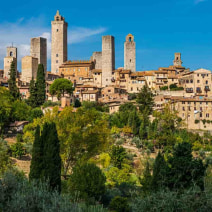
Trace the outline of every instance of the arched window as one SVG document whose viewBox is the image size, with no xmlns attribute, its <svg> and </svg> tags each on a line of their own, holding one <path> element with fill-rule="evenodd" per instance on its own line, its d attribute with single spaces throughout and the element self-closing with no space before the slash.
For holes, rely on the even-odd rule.
<svg viewBox="0 0 212 212">
<path fill-rule="evenodd" d="M 132 38 L 130 36 L 129 38 L 129 42 L 131 42 Z"/>
<path fill-rule="evenodd" d="M 11 50 L 10 54 L 11 58 L 13 56 L 13 52 Z"/>
</svg>

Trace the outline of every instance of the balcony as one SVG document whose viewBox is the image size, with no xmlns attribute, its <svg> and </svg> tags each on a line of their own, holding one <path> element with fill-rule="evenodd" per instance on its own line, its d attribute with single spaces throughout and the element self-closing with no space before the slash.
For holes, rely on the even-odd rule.
<svg viewBox="0 0 212 212">
<path fill-rule="evenodd" d="M 200 89 L 199 86 L 196 90 L 196 93 L 202 93 L 201 87 Z"/>
</svg>

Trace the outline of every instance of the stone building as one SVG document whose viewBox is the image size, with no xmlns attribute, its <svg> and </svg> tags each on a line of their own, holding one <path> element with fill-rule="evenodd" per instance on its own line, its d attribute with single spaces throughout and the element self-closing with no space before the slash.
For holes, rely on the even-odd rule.
<svg viewBox="0 0 212 212">
<path fill-rule="evenodd" d="M 65 21 L 65 18 L 60 15 L 58 10 L 55 17 L 54 16 L 54 21 L 51 22 L 52 30 L 52 35 L 51 54 L 51 72 L 54 73 L 59 73 L 59 66 L 63 64 L 63 63 L 67 61 L 68 54 L 67 51 L 67 29 L 68 25 Z"/>
<path fill-rule="evenodd" d="M 181 86 L 183 86 L 187 93 L 193 93 L 200 96 L 210 96 L 211 94 L 211 86 L 212 82 L 211 77 L 211 71 L 209 70 L 203 69 L 199 69 L 194 71 L 186 73 L 179 77 L 179 82 Z"/>
<path fill-rule="evenodd" d="M 102 86 L 107 86 L 111 84 L 112 76 L 113 69 L 114 71 L 115 69 L 115 48 L 114 37 L 109 35 L 107 36 L 103 36 L 102 39 Z"/>
<path fill-rule="evenodd" d="M 89 60 L 88 61 L 84 60 L 86 61 L 79 60 L 81 61 L 68 61 L 62 64 L 59 68 L 59 74 L 66 78 L 70 80 L 74 83 L 74 82 L 81 83 L 84 79 L 89 77 L 91 72 L 91 70 L 93 70 L 95 66 L 94 62 Z"/>
<path fill-rule="evenodd" d="M 102 52 L 93 52 L 93 53 L 91 57 L 91 62 L 92 60 L 95 64 L 95 69 L 102 69 Z"/>
<path fill-rule="evenodd" d="M 38 37 L 36 38 L 31 38 L 31 42 L 30 55 L 31 56 L 35 58 L 38 58 L 38 64 L 43 64 L 44 66 L 44 70 L 46 73 L 47 69 L 47 40 L 46 38 Z"/>
<path fill-rule="evenodd" d="M 15 68 L 17 73 L 17 48 L 12 46 L 13 47 L 7 47 L 7 53 L 5 58 L 4 59 L 4 77 L 5 79 L 9 79 L 9 75 L 11 64 L 13 61 L 15 64 Z"/>
<path fill-rule="evenodd" d="M 35 80 L 37 76 L 38 62 L 38 58 L 35 58 L 31 56 L 26 56 L 22 58 L 22 69 L 21 80 L 25 82 L 30 82 L 32 78 L 32 76 Z"/>
<path fill-rule="evenodd" d="M 124 69 L 128 70 L 132 70 L 130 71 L 134 72 L 136 71 L 136 43 L 134 41 L 134 36 L 132 34 L 128 34 L 126 37 L 126 40 L 124 44 Z"/>
</svg>

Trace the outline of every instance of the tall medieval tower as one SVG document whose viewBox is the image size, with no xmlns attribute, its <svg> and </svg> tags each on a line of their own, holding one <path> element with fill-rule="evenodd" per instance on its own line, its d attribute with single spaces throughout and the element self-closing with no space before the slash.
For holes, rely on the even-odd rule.
<svg viewBox="0 0 212 212">
<path fill-rule="evenodd" d="M 11 64 L 13 61 L 15 64 L 15 68 L 17 73 L 17 48 L 12 46 L 11 47 L 7 47 L 7 53 L 5 58 L 4 59 L 4 78 L 9 79 L 10 75 L 8 74 L 10 74 L 10 70 Z"/>
<path fill-rule="evenodd" d="M 111 84 L 112 74 L 112 73 L 115 69 L 115 48 L 114 37 L 112 36 L 103 36 L 102 39 L 102 86 L 104 86 L 104 87 Z"/>
<path fill-rule="evenodd" d="M 137 71 L 136 70 L 136 43 L 134 41 L 134 36 L 132 34 L 128 34 L 126 37 L 126 40 L 124 44 L 124 69 L 128 69 L 132 71 L 133 72 Z"/>
<path fill-rule="evenodd" d="M 36 38 L 31 38 L 31 42 L 30 55 L 35 58 L 38 58 L 38 64 L 43 64 L 44 66 L 44 70 L 46 73 L 47 69 L 47 40 L 46 38 L 38 37 Z"/>
<path fill-rule="evenodd" d="M 182 66 L 181 53 L 175 53 L 175 58 L 173 62 L 173 65 L 176 66 Z"/>
<path fill-rule="evenodd" d="M 58 10 L 55 17 L 54 16 L 54 21 L 51 22 L 52 28 L 52 34 L 51 53 L 51 72 L 54 73 L 58 73 L 59 71 L 59 66 L 65 62 L 67 61 L 67 29 L 68 25 L 65 21 L 65 18 L 60 15 Z"/>
</svg>

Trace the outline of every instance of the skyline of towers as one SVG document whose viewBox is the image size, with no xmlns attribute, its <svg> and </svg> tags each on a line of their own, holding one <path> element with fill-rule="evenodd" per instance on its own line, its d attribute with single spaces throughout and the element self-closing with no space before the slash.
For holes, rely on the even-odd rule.
<svg viewBox="0 0 212 212">
<path fill-rule="evenodd" d="M 31 56 L 35 58 L 38 58 L 38 64 L 43 64 L 44 66 L 44 70 L 46 73 L 47 69 L 47 39 L 45 38 L 39 37 L 35 37 L 37 38 L 31 38 L 30 55 Z"/>
<path fill-rule="evenodd" d="M 134 36 L 132 34 L 129 34 L 126 36 L 126 40 L 124 44 L 124 69 L 131 70 L 133 72 L 137 71 L 136 70 L 136 43 L 134 41 Z"/>
<path fill-rule="evenodd" d="M 51 72 L 55 74 L 55 73 L 59 73 L 59 66 L 66 62 L 68 58 L 67 45 L 68 45 L 67 40 L 67 29 L 68 25 L 65 21 L 65 18 L 60 15 L 59 11 L 58 10 L 56 14 L 54 17 L 54 21 L 51 22 L 52 31 L 51 32 L 52 39 L 51 48 Z"/>
</svg>

